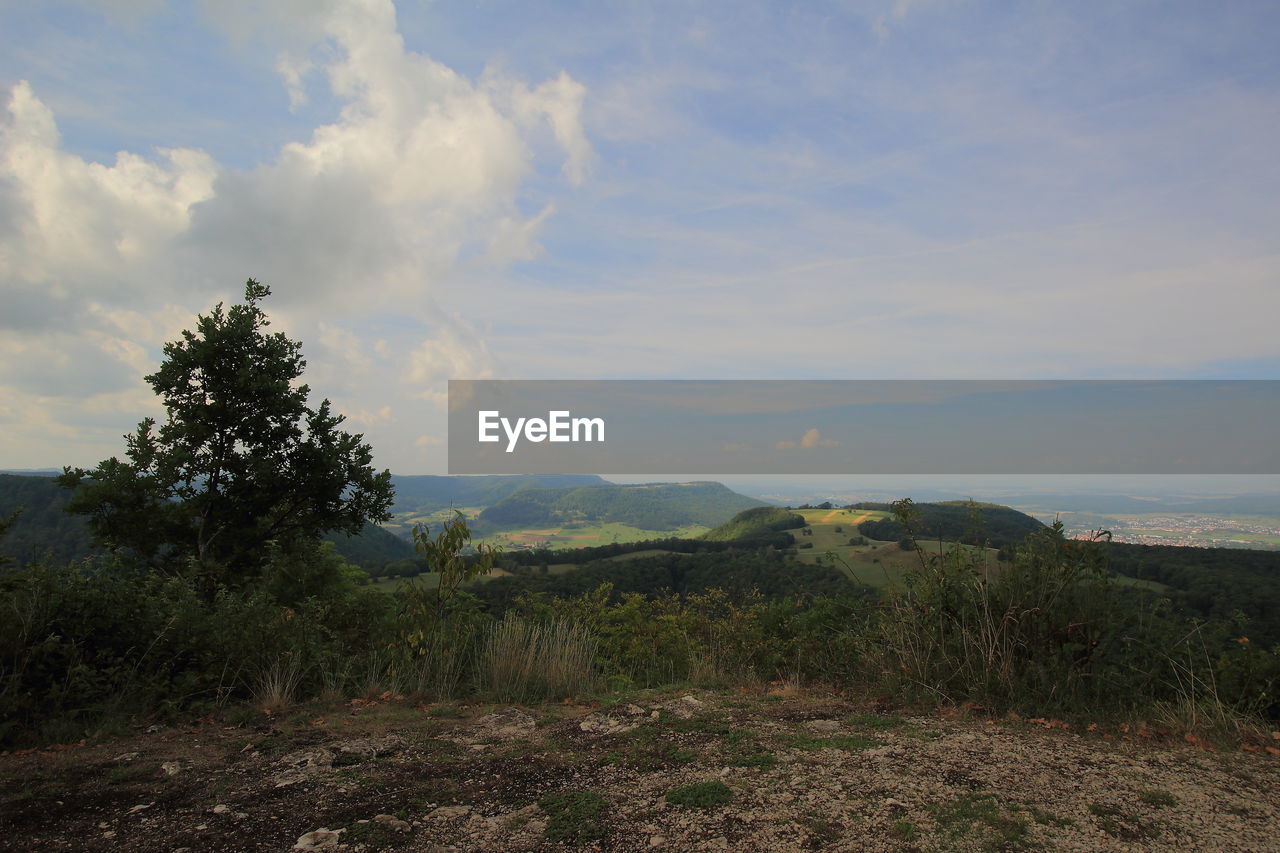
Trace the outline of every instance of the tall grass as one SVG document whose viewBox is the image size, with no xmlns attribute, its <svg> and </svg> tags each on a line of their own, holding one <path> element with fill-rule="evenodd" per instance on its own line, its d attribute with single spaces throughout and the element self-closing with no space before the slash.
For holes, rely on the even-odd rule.
<svg viewBox="0 0 1280 853">
<path fill-rule="evenodd" d="M 587 629 L 578 623 L 564 620 L 544 621 L 527 620 L 509 612 L 503 619 L 490 625 L 481 644 L 478 662 L 478 678 L 481 689 L 496 699 L 524 703 L 585 694 L 594 690 L 596 680 L 594 669 L 596 642 Z"/>
</svg>

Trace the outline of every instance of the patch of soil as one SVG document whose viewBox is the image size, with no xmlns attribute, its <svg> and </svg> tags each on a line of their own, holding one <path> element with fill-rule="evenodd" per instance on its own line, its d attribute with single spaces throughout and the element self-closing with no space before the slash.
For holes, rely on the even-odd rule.
<svg viewBox="0 0 1280 853">
<path fill-rule="evenodd" d="M 792 697 L 773 701 L 699 693 L 651 696 L 609 709 L 573 707 L 470 709 L 457 719 L 441 720 L 402 703 L 354 703 L 303 723 L 173 729 L 96 744 L 0 755 L 0 850 L 135 851 L 289 851 L 297 846 L 337 851 L 764 850 L 1273 850 L 1280 835 L 1280 759 L 1264 752 L 1213 752 L 1191 743 L 1156 743 L 1136 737 L 1105 738 L 1032 721 L 994 721 L 942 715 L 883 717 L 884 709 L 830 697 Z M 667 793 L 688 787 L 721 792 L 707 801 Z"/>
</svg>

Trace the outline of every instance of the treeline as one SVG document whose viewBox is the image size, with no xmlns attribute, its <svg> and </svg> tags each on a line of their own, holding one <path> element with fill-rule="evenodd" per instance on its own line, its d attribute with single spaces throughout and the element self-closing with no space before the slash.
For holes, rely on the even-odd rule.
<svg viewBox="0 0 1280 853">
<path fill-rule="evenodd" d="M 646 551 L 663 551 L 681 554 L 715 553 L 729 551 L 748 551 L 766 548 L 784 550 L 794 546 L 794 536 L 782 531 L 764 531 L 743 539 L 734 541 L 712 541 L 701 539 L 665 538 L 564 549 L 528 549 L 503 552 L 495 560 L 495 566 L 511 573 L 521 575 L 545 570 L 554 565 L 580 565 Z M 428 570 L 428 564 L 423 557 L 411 557 L 390 562 L 373 572 L 375 577 L 413 577 Z"/>
<path fill-rule="evenodd" d="M 682 554 L 672 553 L 621 560 L 593 560 L 572 571 L 557 574 L 539 573 L 496 578 L 468 589 L 491 614 L 502 614 L 524 596 L 539 594 L 562 599 L 584 594 L 609 583 L 615 596 L 637 594 L 650 597 L 668 595 L 688 596 L 721 590 L 738 602 L 754 592 L 773 599 L 788 597 L 874 597 L 875 590 L 852 583 L 845 575 L 827 566 L 817 566 L 792 560 L 787 553 L 767 548 L 755 550 L 731 549 Z"/>
<path fill-rule="evenodd" d="M 901 519 L 893 517 L 863 522 L 857 527 L 860 533 L 872 539 L 898 542 L 912 535 L 920 541 L 940 539 L 974 545 L 1007 548 L 1022 542 L 1027 536 L 1044 529 L 1045 525 L 1036 519 L 1005 506 L 956 501 L 912 504 L 916 516 L 910 523 L 911 530 Z M 894 504 L 864 502 L 850 505 L 846 509 L 892 511 Z"/>
<path fill-rule="evenodd" d="M 1238 623 L 1251 642 L 1267 647 L 1280 645 L 1280 552 L 1221 548 L 1198 548 L 1120 543 L 1108 543 L 1104 548 L 1114 571 L 1134 578 L 1161 583 L 1171 588 L 1167 594 L 1178 609 L 1202 619 Z"/>
</svg>

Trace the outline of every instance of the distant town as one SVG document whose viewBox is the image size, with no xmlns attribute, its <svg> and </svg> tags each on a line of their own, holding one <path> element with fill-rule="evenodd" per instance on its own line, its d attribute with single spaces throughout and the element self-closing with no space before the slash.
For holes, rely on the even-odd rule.
<svg viewBox="0 0 1280 853">
<path fill-rule="evenodd" d="M 1112 541 L 1137 544 L 1195 547 L 1274 549 L 1280 547 L 1280 520 L 1262 519 L 1254 521 L 1202 515 L 1144 515 L 1140 519 L 1117 521 L 1107 527 L 1112 532 Z M 1067 536 L 1074 539 L 1091 539 L 1097 525 L 1086 528 L 1064 518 Z"/>
</svg>

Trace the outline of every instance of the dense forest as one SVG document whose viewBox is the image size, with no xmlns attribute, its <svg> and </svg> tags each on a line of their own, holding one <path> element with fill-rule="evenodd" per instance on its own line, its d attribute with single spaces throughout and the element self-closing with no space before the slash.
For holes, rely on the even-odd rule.
<svg viewBox="0 0 1280 853">
<path fill-rule="evenodd" d="M 897 541 L 912 534 L 921 541 L 938 539 L 1000 548 L 1018 544 L 1031 534 L 1044 528 L 1043 523 L 1011 508 L 994 504 L 963 501 L 946 501 L 942 502 L 913 504 L 916 514 L 910 525 L 914 528 L 910 532 L 902 520 L 891 518 L 862 522 L 859 526 L 859 532 L 871 539 Z M 892 504 L 864 502 L 851 505 L 845 508 L 890 511 Z"/>
</svg>

